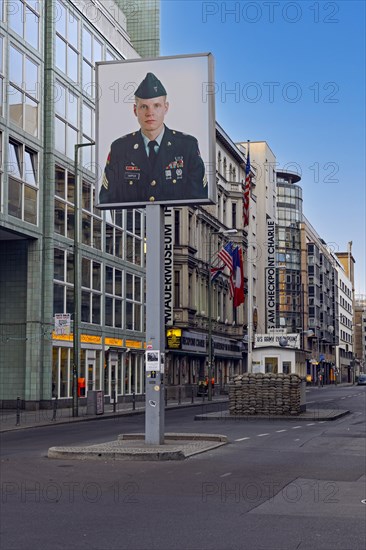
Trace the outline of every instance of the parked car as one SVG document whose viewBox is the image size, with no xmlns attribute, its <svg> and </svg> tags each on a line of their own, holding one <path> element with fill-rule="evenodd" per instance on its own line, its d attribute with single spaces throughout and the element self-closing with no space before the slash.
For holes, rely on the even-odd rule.
<svg viewBox="0 0 366 550">
<path fill-rule="evenodd" d="M 366 374 L 360 374 L 358 378 L 357 386 L 358 385 L 366 385 Z"/>
</svg>

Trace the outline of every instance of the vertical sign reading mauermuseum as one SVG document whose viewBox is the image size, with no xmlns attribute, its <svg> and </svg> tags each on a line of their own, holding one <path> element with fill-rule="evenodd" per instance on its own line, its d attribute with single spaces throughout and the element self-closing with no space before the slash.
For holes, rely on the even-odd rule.
<svg viewBox="0 0 366 550">
<path fill-rule="evenodd" d="M 173 254 L 174 250 L 173 229 L 173 208 L 169 207 L 165 207 L 164 218 L 164 306 L 165 326 L 173 326 L 173 290 L 174 286 L 173 281 L 173 277 L 174 273 L 173 268 Z"/>
<path fill-rule="evenodd" d="M 266 286 L 266 329 L 276 328 L 276 267 L 275 244 L 275 221 L 268 219 L 267 222 L 267 262 L 265 282 Z"/>
</svg>

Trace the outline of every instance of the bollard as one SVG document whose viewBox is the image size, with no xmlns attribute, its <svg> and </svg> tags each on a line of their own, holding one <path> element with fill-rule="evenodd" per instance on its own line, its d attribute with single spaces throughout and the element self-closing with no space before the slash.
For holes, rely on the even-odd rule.
<svg viewBox="0 0 366 550">
<path fill-rule="evenodd" d="M 57 395 L 53 400 L 53 410 L 52 421 L 56 421 L 57 409 L 58 404 L 58 400 Z"/>
<path fill-rule="evenodd" d="M 116 390 L 114 387 L 113 394 L 113 413 L 117 412 L 116 411 Z"/>
<path fill-rule="evenodd" d="M 16 412 L 16 426 L 19 426 L 20 424 L 20 398 L 18 395 L 17 399 Z"/>
<path fill-rule="evenodd" d="M 132 409 L 135 410 L 136 406 L 136 397 L 135 392 L 133 392 L 132 397 Z"/>
<path fill-rule="evenodd" d="M 191 392 L 191 402 L 193 405 L 194 401 L 194 389 L 192 385 Z"/>
<path fill-rule="evenodd" d="M 165 402 L 166 406 L 168 402 L 168 391 L 166 387 L 165 389 Z"/>
<path fill-rule="evenodd" d="M 181 402 L 181 388 L 179 385 L 178 392 L 178 403 L 180 406 Z"/>
</svg>

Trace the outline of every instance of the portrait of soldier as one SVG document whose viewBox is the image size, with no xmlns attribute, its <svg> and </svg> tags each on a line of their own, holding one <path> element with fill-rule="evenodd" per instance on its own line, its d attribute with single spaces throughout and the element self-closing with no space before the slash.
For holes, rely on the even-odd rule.
<svg viewBox="0 0 366 550">
<path fill-rule="evenodd" d="M 117 139 L 112 143 L 105 167 L 99 196 L 100 204 L 139 203 L 198 199 L 207 198 L 207 181 L 204 164 L 200 154 L 198 142 L 195 137 L 167 127 L 163 121 L 169 109 L 166 90 L 160 80 L 152 73 L 148 73 L 136 90 L 133 110 L 141 129 Z"/>
</svg>

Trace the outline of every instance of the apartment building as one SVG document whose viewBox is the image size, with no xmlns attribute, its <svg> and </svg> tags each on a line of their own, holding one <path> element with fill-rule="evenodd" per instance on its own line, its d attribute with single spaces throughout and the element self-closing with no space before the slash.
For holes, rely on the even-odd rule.
<svg viewBox="0 0 366 550">
<path fill-rule="evenodd" d="M 355 378 L 355 366 L 353 360 L 354 355 L 353 314 L 353 292 L 352 283 L 347 276 L 344 267 L 336 256 L 336 262 L 335 264 L 338 275 L 338 312 L 339 316 L 338 331 L 338 344 L 336 347 L 336 365 L 337 371 L 340 381 L 347 382 L 353 382 Z"/>
<path fill-rule="evenodd" d="M 309 338 L 311 342 L 311 358 L 307 360 L 307 374 L 313 382 L 318 381 L 320 376 L 323 383 L 335 382 L 336 376 L 336 365 L 335 346 L 338 345 L 339 337 L 338 273 L 336 268 L 335 261 L 332 251 L 318 234 L 304 215 L 303 221 L 300 225 L 301 231 L 301 246 L 304 251 L 304 273 L 306 269 L 307 304 L 303 305 L 306 312 L 307 329 L 313 333 Z"/>
<path fill-rule="evenodd" d="M 248 246 L 247 233 L 243 227 L 243 194 L 245 175 L 245 155 L 233 142 L 220 125 L 216 122 L 216 167 L 217 203 L 211 206 L 173 208 L 174 238 L 174 302 L 173 326 L 167 329 L 166 380 L 168 385 L 182 386 L 187 393 L 207 377 L 208 345 L 209 334 L 212 334 L 213 363 L 212 370 L 216 388 L 224 388 L 232 376 L 243 371 L 247 363 L 247 349 L 243 344 L 244 325 L 248 325 L 248 287 L 247 264 L 245 260 L 244 275 L 246 300 L 244 304 L 234 309 L 229 288 L 229 274 L 226 267 L 209 288 L 210 265 L 221 265 L 217 253 L 230 241 L 242 247 L 246 259 Z M 236 234 L 224 234 L 228 230 L 236 230 Z M 207 315 L 211 308 L 211 318 Z"/>
</svg>

